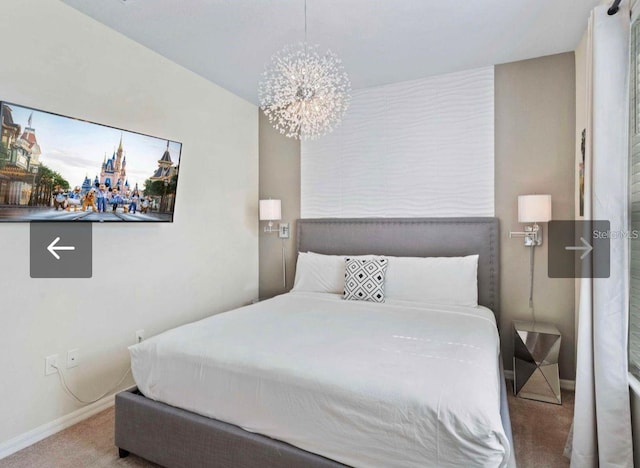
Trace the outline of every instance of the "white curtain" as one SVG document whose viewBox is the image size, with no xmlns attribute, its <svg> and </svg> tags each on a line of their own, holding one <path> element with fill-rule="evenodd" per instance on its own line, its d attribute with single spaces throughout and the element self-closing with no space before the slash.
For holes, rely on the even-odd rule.
<svg viewBox="0 0 640 468">
<path fill-rule="evenodd" d="M 604 279 L 581 279 L 578 314 L 577 367 L 571 466 L 577 468 L 600 467 L 633 467 L 630 407 L 627 371 L 628 264 L 628 242 L 624 240 L 611 240 L 610 278 Z M 585 176 L 585 219 L 610 220 L 612 231 L 628 231 L 628 130 L 629 8 L 624 6 L 615 16 L 607 15 L 607 5 L 593 9 L 589 23 L 587 53 L 587 130 Z"/>
</svg>

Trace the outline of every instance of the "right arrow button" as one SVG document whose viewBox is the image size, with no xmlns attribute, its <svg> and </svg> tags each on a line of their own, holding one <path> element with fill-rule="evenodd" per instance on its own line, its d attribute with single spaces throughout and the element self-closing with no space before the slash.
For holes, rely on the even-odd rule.
<svg viewBox="0 0 640 468">
<path fill-rule="evenodd" d="M 585 237 L 580 237 L 581 243 L 582 241 L 583 246 L 567 246 L 566 245 L 565 250 L 576 251 L 583 251 L 583 252 L 580 257 L 581 260 L 584 260 L 585 257 L 590 254 L 593 249 L 592 245 L 587 242 L 584 238 Z"/>
</svg>

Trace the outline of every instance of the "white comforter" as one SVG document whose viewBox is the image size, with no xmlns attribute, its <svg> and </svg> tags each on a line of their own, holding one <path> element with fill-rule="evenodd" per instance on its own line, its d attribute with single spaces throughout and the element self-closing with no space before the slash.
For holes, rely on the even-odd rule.
<svg viewBox="0 0 640 468">
<path fill-rule="evenodd" d="M 492 311 L 482 307 L 426 306 L 421 304 L 392 302 L 380 304 L 342 300 L 338 295 L 310 293 L 290 293 L 254 305 L 217 315 L 167 332 L 130 347 L 133 374 L 139 389 L 149 398 L 230 423 L 355 467 L 493 467 L 506 466 L 510 448 L 500 419 L 499 339 Z"/>
</svg>

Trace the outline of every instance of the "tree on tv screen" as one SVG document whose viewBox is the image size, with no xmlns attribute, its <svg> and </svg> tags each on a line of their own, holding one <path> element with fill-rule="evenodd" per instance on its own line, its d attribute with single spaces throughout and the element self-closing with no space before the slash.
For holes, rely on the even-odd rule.
<svg viewBox="0 0 640 468">
<path fill-rule="evenodd" d="M 49 184 L 53 187 L 59 186 L 63 189 L 66 190 L 70 188 L 69 182 L 60 174 L 56 171 L 51 170 L 51 169 L 44 165 L 40 165 L 35 180 L 37 185 L 45 185 Z"/>
<path fill-rule="evenodd" d="M 176 192 L 177 184 L 177 176 L 172 176 L 166 188 L 166 193 L 165 190 L 165 184 L 163 180 L 155 180 L 147 179 L 144 184 L 144 190 L 143 188 L 144 195 L 153 196 L 161 196 L 165 194 L 171 194 Z"/>
</svg>

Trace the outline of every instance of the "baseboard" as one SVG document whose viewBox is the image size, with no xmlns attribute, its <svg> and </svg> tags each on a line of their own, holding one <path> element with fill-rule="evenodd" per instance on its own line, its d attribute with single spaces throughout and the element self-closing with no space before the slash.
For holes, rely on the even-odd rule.
<svg viewBox="0 0 640 468">
<path fill-rule="evenodd" d="M 573 380 L 560 379 L 560 385 L 561 389 L 573 391 L 575 391 L 575 381 Z M 514 376 L 513 370 L 506 370 L 505 368 L 504 372 L 505 378 L 509 380 L 513 380 Z"/>
<path fill-rule="evenodd" d="M 46 423 L 32 430 L 22 434 L 0 444 L 0 460 L 33 444 L 82 421 L 114 405 L 115 397 L 115 393 L 104 398 L 48 423 Z"/>
</svg>

